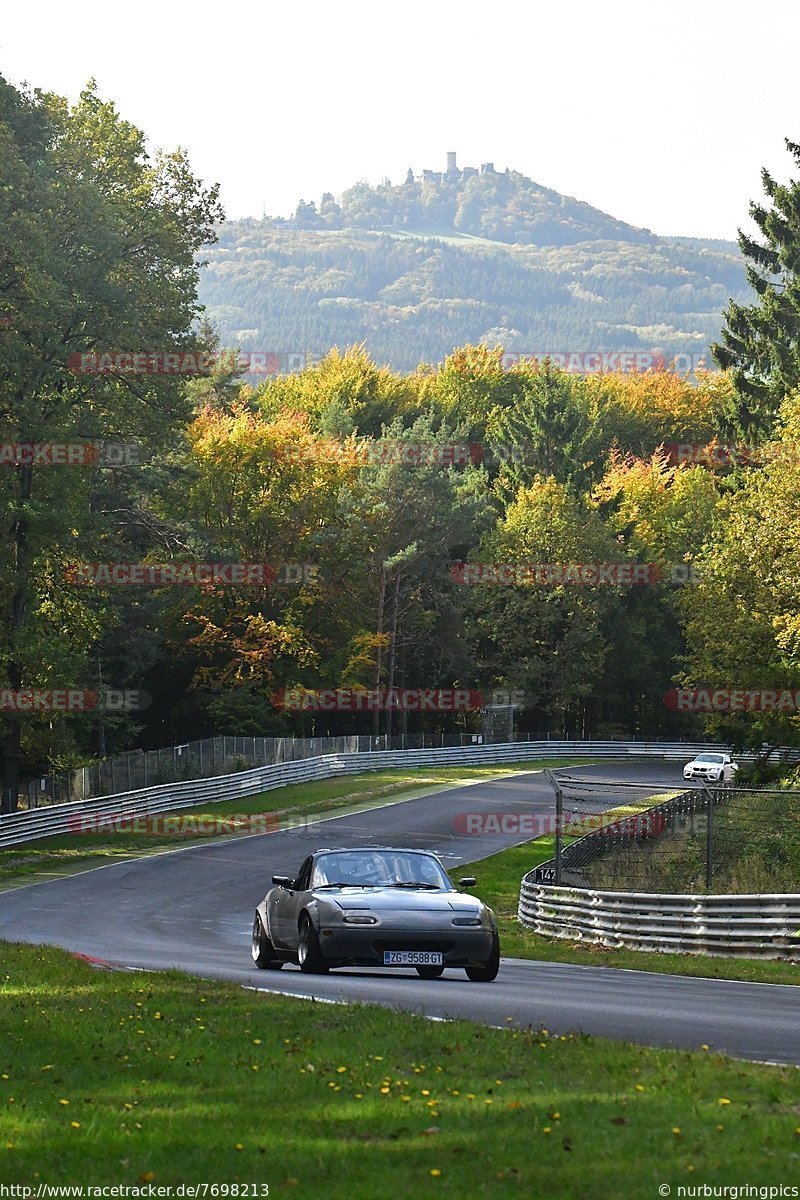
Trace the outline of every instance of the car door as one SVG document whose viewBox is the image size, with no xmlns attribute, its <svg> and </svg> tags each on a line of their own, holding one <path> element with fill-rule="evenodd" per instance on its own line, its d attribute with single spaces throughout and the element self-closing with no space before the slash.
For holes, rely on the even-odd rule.
<svg viewBox="0 0 800 1200">
<path fill-rule="evenodd" d="M 287 948 L 296 949 L 298 940 L 298 923 L 299 913 L 306 898 L 309 884 L 313 859 L 309 857 L 303 863 L 291 888 L 275 888 L 269 914 L 271 935 L 275 944 Z"/>
</svg>

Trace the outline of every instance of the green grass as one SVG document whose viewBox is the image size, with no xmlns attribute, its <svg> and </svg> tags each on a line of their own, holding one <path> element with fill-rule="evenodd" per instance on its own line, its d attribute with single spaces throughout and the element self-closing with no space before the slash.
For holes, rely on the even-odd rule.
<svg viewBox="0 0 800 1200">
<path fill-rule="evenodd" d="M 709 1053 L 657 1050 L 541 1031 L 493 1030 L 465 1022 L 437 1023 L 376 1007 L 327 1005 L 259 994 L 174 973 L 145 974 L 100 972 L 56 949 L 0 944 L 0 997 L 3 1031 L 0 1053 L 0 1149 L 4 1184 L 176 1185 L 200 1183 L 269 1185 L 269 1197 L 290 1196 L 297 1200 L 372 1200 L 385 1196 L 461 1200 L 465 1197 L 653 1200 L 661 1183 L 723 1185 L 732 1181 L 763 1185 L 787 1183 L 800 1158 L 800 1075 L 797 1070 L 760 1067 Z"/>
<path fill-rule="evenodd" d="M 515 773 L 567 765 L 564 760 L 552 759 L 497 765 L 404 769 L 370 772 L 360 776 L 342 776 L 334 779 L 287 786 L 252 796 L 178 810 L 178 815 L 199 819 L 223 817 L 232 814 L 250 815 L 264 813 L 272 814 L 278 821 L 290 821 L 352 808 L 373 807 L 465 782 L 493 779 Z M 197 836 L 174 836 L 161 833 L 98 832 L 69 834 L 28 843 L 22 846 L 0 850 L 0 888 L 62 876 L 110 862 L 177 848 L 197 840 Z M 591 765 L 596 759 L 572 759 L 568 765 Z"/>
<path fill-rule="evenodd" d="M 542 838 L 498 853 L 483 860 L 459 867 L 459 875 L 476 875 L 479 884 L 471 890 L 495 911 L 500 926 L 501 954 L 508 957 L 640 970 L 679 975 L 774 983 L 800 984 L 800 965 L 781 962 L 670 953 L 661 953 L 610 948 L 543 937 L 521 925 L 517 919 L 520 884 L 525 873 L 554 856 L 555 849 L 553 837 Z"/>
</svg>

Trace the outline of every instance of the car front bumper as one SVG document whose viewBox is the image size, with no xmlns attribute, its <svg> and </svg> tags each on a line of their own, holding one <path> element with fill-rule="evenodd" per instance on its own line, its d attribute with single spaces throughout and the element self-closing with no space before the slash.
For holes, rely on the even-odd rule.
<svg viewBox="0 0 800 1200">
<path fill-rule="evenodd" d="M 383 923 L 373 926 L 322 926 L 318 934 L 323 957 L 332 965 L 384 966 L 384 950 L 430 951 L 442 953 L 444 967 L 461 967 L 484 963 L 490 958 L 493 941 L 493 930 L 488 925 L 474 928 L 445 926 L 437 928 L 390 927 Z"/>
</svg>

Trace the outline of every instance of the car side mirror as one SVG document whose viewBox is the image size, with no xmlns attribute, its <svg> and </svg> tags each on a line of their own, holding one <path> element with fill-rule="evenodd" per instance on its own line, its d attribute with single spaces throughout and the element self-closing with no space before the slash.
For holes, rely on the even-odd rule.
<svg viewBox="0 0 800 1200">
<path fill-rule="evenodd" d="M 468 887 L 476 885 L 477 881 L 476 877 L 464 877 L 458 880 L 459 886 Z"/>
<path fill-rule="evenodd" d="M 293 888 L 295 882 L 293 878 L 291 877 L 280 875 L 273 875 L 272 882 L 274 885 L 289 889 Z"/>
</svg>

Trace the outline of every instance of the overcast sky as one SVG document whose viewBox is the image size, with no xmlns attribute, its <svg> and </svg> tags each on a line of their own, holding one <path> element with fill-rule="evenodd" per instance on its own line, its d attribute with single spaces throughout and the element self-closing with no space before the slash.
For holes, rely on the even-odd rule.
<svg viewBox="0 0 800 1200">
<path fill-rule="evenodd" d="M 446 151 L 457 150 L 459 166 L 493 162 L 660 234 L 732 237 L 747 218 L 748 201 L 761 195 L 761 166 L 786 179 L 794 167 L 782 139 L 800 140 L 800 92 L 793 67 L 800 26 L 797 0 L 604 0 L 603 4 L 583 0 L 404 0 L 396 5 L 379 0 L 226 0 L 110 0 L 0 0 L 0 72 L 16 85 L 22 81 L 75 98 L 89 76 L 157 146 L 188 148 L 196 174 L 219 183 L 228 216 L 290 215 L 299 200 L 340 192 L 358 179 L 402 181 L 408 167 L 444 169 Z"/>
</svg>

